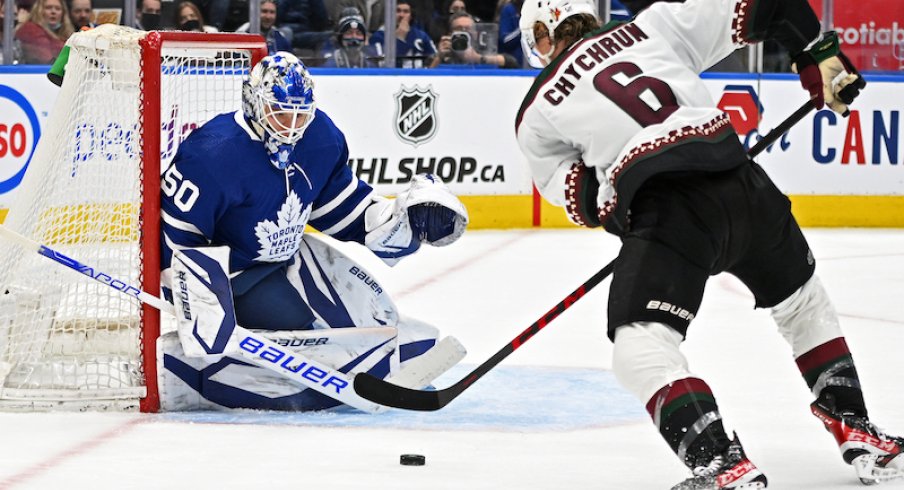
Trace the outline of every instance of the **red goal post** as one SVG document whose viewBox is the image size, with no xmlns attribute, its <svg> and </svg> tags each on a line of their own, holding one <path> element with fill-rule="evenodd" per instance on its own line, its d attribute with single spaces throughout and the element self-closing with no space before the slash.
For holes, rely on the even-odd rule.
<svg viewBox="0 0 904 490">
<path fill-rule="evenodd" d="M 160 292 L 160 172 L 172 159 L 179 144 L 192 130 L 218 114 L 241 109 L 241 78 L 268 52 L 262 36 L 248 34 L 140 31 L 121 26 L 105 25 L 75 35 L 67 43 L 70 53 L 63 85 L 5 223 L 9 228 L 88 264 L 93 264 L 152 293 Z M 159 312 L 40 257 L 23 252 L 7 242 L 0 245 L 0 410 L 96 410 L 101 409 L 157 411 L 159 407 L 156 342 L 162 331 Z"/>
</svg>

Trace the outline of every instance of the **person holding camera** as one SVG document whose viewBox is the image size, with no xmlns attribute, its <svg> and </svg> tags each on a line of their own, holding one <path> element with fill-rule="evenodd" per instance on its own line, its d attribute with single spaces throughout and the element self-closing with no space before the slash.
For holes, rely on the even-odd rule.
<svg viewBox="0 0 904 490">
<path fill-rule="evenodd" d="M 501 68 L 519 68 L 519 64 L 513 56 L 506 54 L 481 54 L 475 47 L 474 41 L 477 37 L 474 17 L 465 12 L 456 12 L 450 17 L 449 26 L 449 34 L 441 37 L 437 55 L 431 64 L 431 69 L 443 64 L 472 64 L 489 65 Z"/>
</svg>

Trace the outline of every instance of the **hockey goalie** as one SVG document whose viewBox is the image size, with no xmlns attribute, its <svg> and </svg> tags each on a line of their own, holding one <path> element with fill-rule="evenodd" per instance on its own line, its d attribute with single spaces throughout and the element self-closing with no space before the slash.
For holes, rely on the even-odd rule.
<svg viewBox="0 0 904 490">
<path fill-rule="evenodd" d="M 469 216 L 460 201 L 432 176 L 415 176 L 409 188 L 392 200 L 376 195 L 370 186 L 356 178 L 347 164 L 348 149 L 344 135 L 324 112 L 316 108 L 313 82 L 304 64 L 290 53 L 279 52 L 261 60 L 243 83 L 243 109 L 214 118 L 188 136 L 162 177 L 162 280 L 165 292 L 177 307 L 177 330 L 164 335 L 159 343 L 162 410 L 241 408 L 293 411 L 322 410 L 342 406 L 341 402 L 292 380 L 229 355 L 234 325 L 257 331 L 287 350 L 350 375 L 365 372 L 420 388 L 464 357 L 464 349 L 450 337 L 437 348 L 438 328 L 400 315 L 391 298 L 372 274 L 324 240 L 304 232 L 308 225 L 338 240 L 359 242 L 391 266 L 423 245 L 444 246 L 457 240 L 465 230 Z"/>
</svg>

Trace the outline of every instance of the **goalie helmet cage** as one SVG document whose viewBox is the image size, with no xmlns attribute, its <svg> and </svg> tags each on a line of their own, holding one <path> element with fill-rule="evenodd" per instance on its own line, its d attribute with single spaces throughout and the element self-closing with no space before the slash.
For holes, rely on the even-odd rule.
<svg viewBox="0 0 904 490">
<path fill-rule="evenodd" d="M 79 261 L 156 294 L 160 289 L 160 172 L 172 159 L 179 142 L 193 129 L 218 114 L 241 108 L 241 79 L 268 51 L 260 35 L 142 31 L 120 26 L 106 25 L 73 35 L 66 44 L 71 48 L 65 76 L 53 109 L 6 220 L 6 226 Z M 9 243 L 0 244 L 0 410 L 136 410 L 153 413 L 159 409 L 156 342 L 160 334 L 160 312 L 61 265 Z M 193 198 L 191 186 L 181 186 L 175 196 L 178 203 Z M 90 268 L 82 273 L 97 276 Z"/>
</svg>

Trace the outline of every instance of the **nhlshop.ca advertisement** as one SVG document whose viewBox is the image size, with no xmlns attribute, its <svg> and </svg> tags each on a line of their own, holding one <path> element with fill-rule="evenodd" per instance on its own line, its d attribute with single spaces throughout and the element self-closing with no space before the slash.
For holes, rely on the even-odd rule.
<svg viewBox="0 0 904 490">
<path fill-rule="evenodd" d="M 395 194 L 406 189 L 414 174 L 432 173 L 445 182 L 454 193 L 461 195 L 530 195 L 531 185 L 528 171 L 515 139 L 514 123 L 517 110 L 532 81 L 530 77 L 492 76 L 467 77 L 463 76 L 440 77 L 386 76 L 363 77 L 338 75 L 317 77 L 318 104 L 336 123 L 345 134 L 349 144 L 349 163 L 358 177 L 373 186 L 382 194 Z"/>
</svg>

